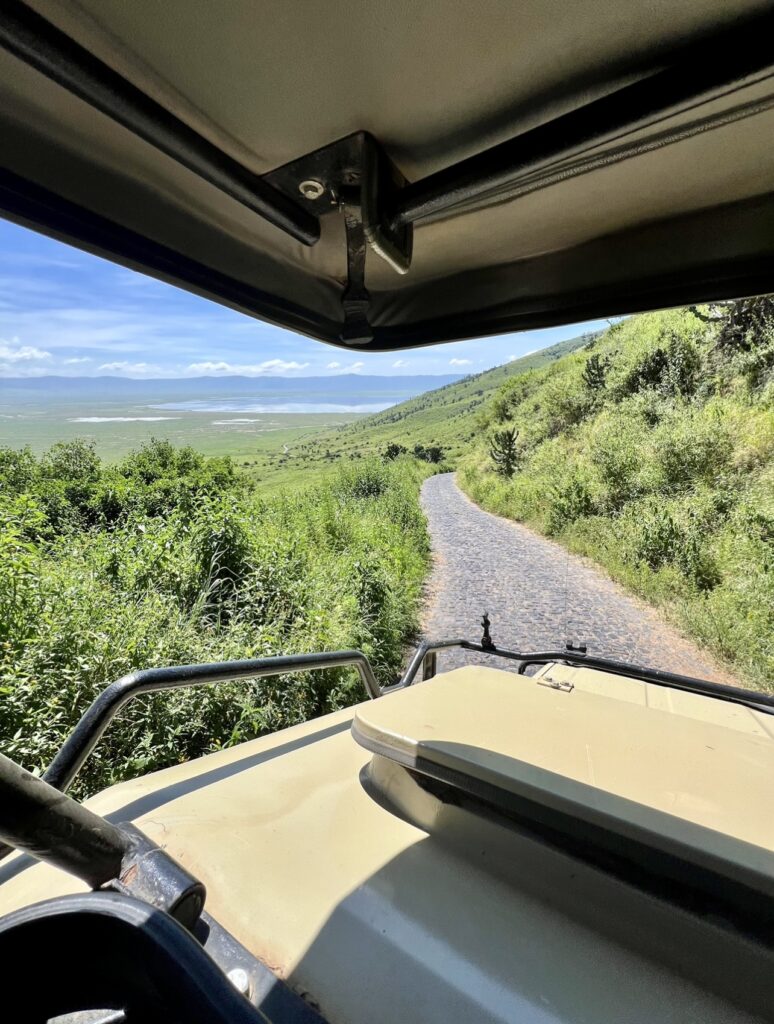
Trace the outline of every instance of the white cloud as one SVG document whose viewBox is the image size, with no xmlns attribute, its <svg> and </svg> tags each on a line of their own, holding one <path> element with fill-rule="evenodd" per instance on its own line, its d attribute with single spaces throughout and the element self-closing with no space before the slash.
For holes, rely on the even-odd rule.
<svg viewBox="0 0 774 1024">
<path fill-rule="evenodd" d="M 338 374 L 357 373 L 366 365 L 363 361 L 356 361 L 348 365 L 334 364 Z M 332 368 L 329 364 L 328 368 Z"/>
<path fill-rule="evenodd" d="M 131 362 L 123 360 L 101 364 L 98 368 L 98 371 L 126 373 L 137 373 L 143 375 L 162 372 L 162 368 L 155 364 L 150 364 L 146 362 Z"/>
<path fill-rule="evenodd" d="M 452 366 L 465 366 L 471 364 L 471 360 L 469 359 L 452 358 L 448 363 Z"/>
<path fill-rule="evenodd" d="M 189 364 L 184 372 L 195 374 L 216 374 L 221 373 L 254 376 L 265 374 L 282 374 L 292 371 L 301 370 L 309 366 L 309 363 L 302 363 L 275 358 L 258 364 L 240 364 L 223 361 L 205 361 Z"/>
<path fill-rule="evenodd" d="M 30 362 L 44 360 L 51 358 L 51 353 L 37 348 L 33 346 L 20 345 L 18 337 L 14 337 L 11 342 L 0 340 L 0 360 L 9 363 Z"/>
<path fill-rule="evenodd" d="M 339 369 L 341 365 L 339 362 L 334 361 L 332 362 L 331 362 L 326 365 L 326 369 Z"/>
<path fill-rule="evenodd" d="M 80 364 L 90 362 L 92 361 L 91 357 L 72 357 L 64 360 L 65 365 L 69 365 Z"/>
<path fill-rule="evenodd" d="M 409 365 L 407 360 L 399 359 L 392 364 L 392 368 L 403 368 Z"/>
</svg>

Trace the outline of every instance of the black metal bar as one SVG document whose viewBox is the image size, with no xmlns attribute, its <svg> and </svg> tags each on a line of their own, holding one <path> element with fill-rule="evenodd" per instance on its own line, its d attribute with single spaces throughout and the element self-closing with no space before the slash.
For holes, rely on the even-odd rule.
<svg viewBox="0 0 774 1024">
<path fill-rule="evenodd" d="M 452 647 L 464 647 L 467 641 L 460 639 L 432 642 L 423 641 L 418 647 L 401 679 L 392 689 L 396 689 L 412 685 L 415 678 L 427 654 Z"/>
<path fill-rule="evenodd" d="M 523 674 L 526 668 L 532 665 L 558 663 L 579 667 L 593 668 L 613 674 L 739 704 L 764 713 L 774 714 L 774 695 L 756 692 L 666 671 L 570 651 L 523 652 L 513 651 L 502 648 L 486 648 L 479 643 L 462 639 L 454 639 L 436 642 L 423 642 L 417 650 L 400 681 L 392 690 L 413 685 L 420 666 L 428 653 L 456 647 L 469 651 L 519 662 L 518 673 Z"/>
<path fill-rule="evenodd" d="M 436 652 L 432 651 L 426 654 L 423 660 L 422 672 L 424 681 L 431 679 L 436 675 L 437 663 L 437 656 Z"/>
<path fill-rule="evenodd" d="M 0 754 L 0 841 L 25 852 L 35 858 L 49 862 L 80 878 L 95 889 L 120 876 L 123 857 L 131 850 L 131 839 L 122 831 L 4 756 Z"/>
<path fill-rule="evenodd" d="M 507 199 L 509 188 L 517 188 L 527 177 L 550 168 L 560 160 L 579 156 L 593 147 L 655 124 L 664 118 L 747 84 L 752 77 L 773 74 L 771 40 L 774 29 L 774 18 L 767 16 L 698 47 L 675 64 L 599 99 L 409 185 L 396 194 L 388 216 L 393 224 L 409 224 L 495 193 Z M 678 126 L 674 131 L 679 135 L 683 130 Z M 638 152 L 635 144 L 630 155 Z"/>
<path fill-rule="evenodd" d="M 42 777 L 57 790 L 66 791 L 114 716 L 129 701 L 142 694 L 164 690 L 307 671 L 354 666 L 357 670 L 370 697 L 377 698 L 382 692 L 367 658 L 360 650 L 280 656 L 269 658 L 141 670 L 123 677 L 105 688 L 86 711 Z"/>
<path fill-rule="evenodd" d="M 13 55 L 88 103 L 244 206 L 306 245 L 312 245 L 320 238 L 319 220 L 218 148 L 45 19 L 17 0 L 4 0 L 0 8 L 0 44 Z"/>
<path fill-rule="evenodd" d="M 347 343 L 360 344 L 370 342 L 374 336 L 368 321 L 370 296 L 365 284 L 366 254 L 366 241 L 363 223 L 361 204 L 361 189 L 353 187 L 341 190 L 340 204 L 344 214 L 347 257 L 347 284 L 342 296 L 342 303 L 345 319 L 340 338 Z"/>
</svg>

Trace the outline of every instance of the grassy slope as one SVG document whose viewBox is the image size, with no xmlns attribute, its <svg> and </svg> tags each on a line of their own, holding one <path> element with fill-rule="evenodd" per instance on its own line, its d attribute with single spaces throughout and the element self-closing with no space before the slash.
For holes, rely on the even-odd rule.
<svg viewBox="0 0 774 1024">
<path fill-rule="evenodd" d="M 489 407 L 490 430 L 518 428 L 521 466 L 511 480 L 496 474 L 483 439 L 463 458 L 459 479 L 465 490 L 483 507 L 526 523 L 603 564 L 613 577 L 666 611 L 753 685 L 774 688 L 774 323 L 759 331 L 750 352 L 718 345 L 719 324 L 707 324 L 686 309 L 635 317 L 608 330 L 586 351 L 573 354 L 536 373 L 505 384 Z M 608 362 L 604 386 L 593 389 L 583 373 L 592 355 Z"/>
<path fill-rule="evenodd" d="M 287 454 L 280 456 L 272 463 L 263 462 L 255 476 L 259 488 L 273 488 L 279 485 L 292 485 L 324 476 L 339 457 L 356 458 L 380 452 L 392 441 L 411 448 L 417 443 L 442 446 L 452 463 L 467 450 L 478 434 L 477 419 L 501 385 L 513 377 L 546 366 L 584 345 L 590 339 L 586 336 L 568 340 L 530 355 L 419 396 L 341 428 L 323 432 L 292 446 Z"/>
</svg>

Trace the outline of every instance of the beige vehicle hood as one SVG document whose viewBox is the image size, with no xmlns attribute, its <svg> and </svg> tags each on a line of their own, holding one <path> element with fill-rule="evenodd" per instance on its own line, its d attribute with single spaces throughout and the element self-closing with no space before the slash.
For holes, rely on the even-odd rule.
<svg viewBox="0 0 774 1024">
<path fill-rule="evenodd" d="M 733 705 L 584 670 L 548 666 L 537 680 L 488 669 L 459 669 L 426 683 L 202 759 L 114 787 L 89 801 L 90 807 L 116 821 L 131 819 L 207 884 L 209 912 L 244 945 L 317 1006 L 331 1022 L 610 1021 L 764 1020 L 772 1002 L 772 956 L 759 944 L 615 877 L 493 816 L 440 799 L 419 784 L 409 765 L 428 761 L 512 791 L 530 785 L 547 801 L 585 800 L 586 810 L 616 820 L 621 830 L 662 827 L 667 840 L 768 886 L 774 873 L 774 836 L 768 811 L 774 775 L 771 717 Z M 0 866 L 0 913 L 81 887 L 79 881 L 16 855 Z M 358 738 L 381 752 L 372 755 L 353 736 Z M 571 692 L 552 688 L 571 681 Z"/>
</svg>

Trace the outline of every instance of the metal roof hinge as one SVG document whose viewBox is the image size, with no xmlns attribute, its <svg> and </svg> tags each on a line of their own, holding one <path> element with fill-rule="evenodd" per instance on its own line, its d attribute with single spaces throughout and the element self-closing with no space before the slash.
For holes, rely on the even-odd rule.
<svg viewBox="0 0 774 1024">
<path fill-rule="evenodd" d="M 373 339 L 368 317 L 370 298 L 365 282 L 366 253 L 369 248 L 401 275 L 410 268 L 413 240 L 413 225 L 396 225 L 386 214 L 396 194 L 407 182 L 373 137 L 368 132 L 356 132 L 264 175 L 265 182 L 319 218 L 337 212 L 344 214 L 347 266 L 347 281 L 342 295 L 343 321 L 340 339 L 349 344 L 366 344 Z"/>
</svg>

